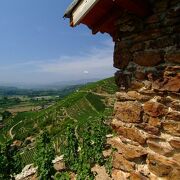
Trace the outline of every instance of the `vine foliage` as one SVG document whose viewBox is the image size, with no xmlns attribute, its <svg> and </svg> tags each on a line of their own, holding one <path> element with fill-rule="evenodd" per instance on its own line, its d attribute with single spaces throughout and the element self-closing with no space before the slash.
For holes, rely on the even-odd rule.
<svg viewBox="0 0 180 180">
<path fill-rule="evenodd" d="M 51 179 L 51 176 L 54 175 L 54 169 L 52 161 L 55 157 L 55 152 L 53 147 L 51 143 L 51 139 L 49 133 L 46 131 L 45 131 L 37 138 L 36 147 L 36 151 L 34 156 L 34 160 L 35 164 L 38 168 L 38 175 L 40 180 L 47 180 Z"/>
<path fill-rule="evenodd" d="M 74 126 L 68 126 L 67 130 L 66 131 L 66 140 L 63 147 L 64 151 L 63 151 L 65 163 L 66 163 L 66 167 L 77 174 L 77 180 L 93 180 L 95 175 L 91 172 L 91 168 L 96 164 L 104 165 L 105 161 L 103 157 L 103 153 L 102 153 L 105 147 L 106 141 L 106 135 L 109 131 L 110 129 L 104 124 L 102 120 L 98 120 L 100 121 L 89 121 L 84 124 L 84 126 L 74 128 Z"/>
</svg>

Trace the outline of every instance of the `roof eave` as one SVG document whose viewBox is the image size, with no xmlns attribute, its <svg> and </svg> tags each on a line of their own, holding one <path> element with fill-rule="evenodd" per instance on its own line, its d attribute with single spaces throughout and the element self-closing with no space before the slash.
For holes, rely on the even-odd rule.
<svg viewBox="0 0 180 180">
<path fill-rule="evenodd" d="M 78 5 L 82 0 L 74 0 L 68 7 L 65 12 L 63 17 L 66 18 L 71 18 L 72 13 L 73 11 Z"/>
</svg>

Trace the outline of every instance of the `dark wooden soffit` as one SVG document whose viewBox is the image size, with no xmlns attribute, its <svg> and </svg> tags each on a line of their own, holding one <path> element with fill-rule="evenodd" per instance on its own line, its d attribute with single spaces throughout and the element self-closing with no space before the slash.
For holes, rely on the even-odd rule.
<svg viewBox="0 0 180 180">
<path fill-rule="evenodd" d="M 125 12 L 131 13 L 139 17 L 143 17 L 148 16 L 151 12 L 151 10 L 149 0 L 100 0 L 86 15 L 81 21 L 80 23 L 87 25 L 92 31 L 93 34 L 96 34 L 97 32 L 106 33 L 110 34 L 113 38 L 115 35 L 116 30 L 115 28 L 115 24 L 117 19 Z M 71 26 L 73 26 L 73 20 L 72 16 L 70 17 L 71 21 Z"/>
<path fill-rule="evenodd" d="M 95 34 L 99 32 L 103 33 L 107 33 L 114 37 L 116 33 L 116 29 L 115 25 L 116 21 L 124 12 L 128 12 L 140 17 L 144 17 L 150 14 L 150 7 L 148 7 L 148 5 L 147 1 L 143 0 L 100 0 L 96 5 L 84 18 L 81 22 L 82 23 L 86 25 L 91 29 L 93 34 Z"/>
</svg>

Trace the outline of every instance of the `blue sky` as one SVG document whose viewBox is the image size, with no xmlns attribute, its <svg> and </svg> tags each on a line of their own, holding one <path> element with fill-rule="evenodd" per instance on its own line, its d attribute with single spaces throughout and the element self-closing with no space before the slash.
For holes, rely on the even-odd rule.
<svg viewBox="0 0 180 180">
<path fill-rule="evenodd" d="M 112 76 L 114 72 L 112 60 L 113 46 L 111 38 L 107 34 L 101 35 L 103 34 L 92 35 L 90 30 L 86 26 L 82 25 L 75 28 L 69 27 L 69 19 L 64 20 L 62 17 L 66 7 L 70 4 L 71 0 L 0 0 L 0 83 L 14 83 L 18 82 L 30 84 L 32 83 L 43 84 L 65 81 L 82 79 L 101 78 Z"/>
</svg>

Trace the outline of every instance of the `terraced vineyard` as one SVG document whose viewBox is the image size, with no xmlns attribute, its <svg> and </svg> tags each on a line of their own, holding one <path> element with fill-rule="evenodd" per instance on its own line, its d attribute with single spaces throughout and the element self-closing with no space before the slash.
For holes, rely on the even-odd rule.
<svg viewBox="0 0 180 180">
<path fill-rule="evenodd" d="M 35 137 L 43 130 L 48 129 L 53 139 L 54 146 L 56 150 L 57 154 L 61 154 L 61 146 L 63 142 L 65 135 L 65 131 L 68 125 L 70 124 L 75 127 L 77 127 L 81 130 L 90 122 L 98 123 L 107 119 L 111 115 L 112 111 L 112 107 L 105 103 L 110 100 L 114 100 L 113 95 L 117 90 L 113 78 L 111 78 L 95 83 L 89 84 L 73 93 L 57 103 L 47 109 L 39 111 L 33 112 L 18 113 L 15 117 L 7 120 L 4 128 L 0 130 L 0 142 L 3 143 L 5 138 L 12 138 L 15 140 L 21 140 L 23 143 L 28 136 Z M 28 164 L 33 162 L 33 148 L 28 149 L 27 146 L 21 154 L 23 160 L 23 164 Z M 25 143 L 22 145 L 25 147 Z"/>
</svg>

